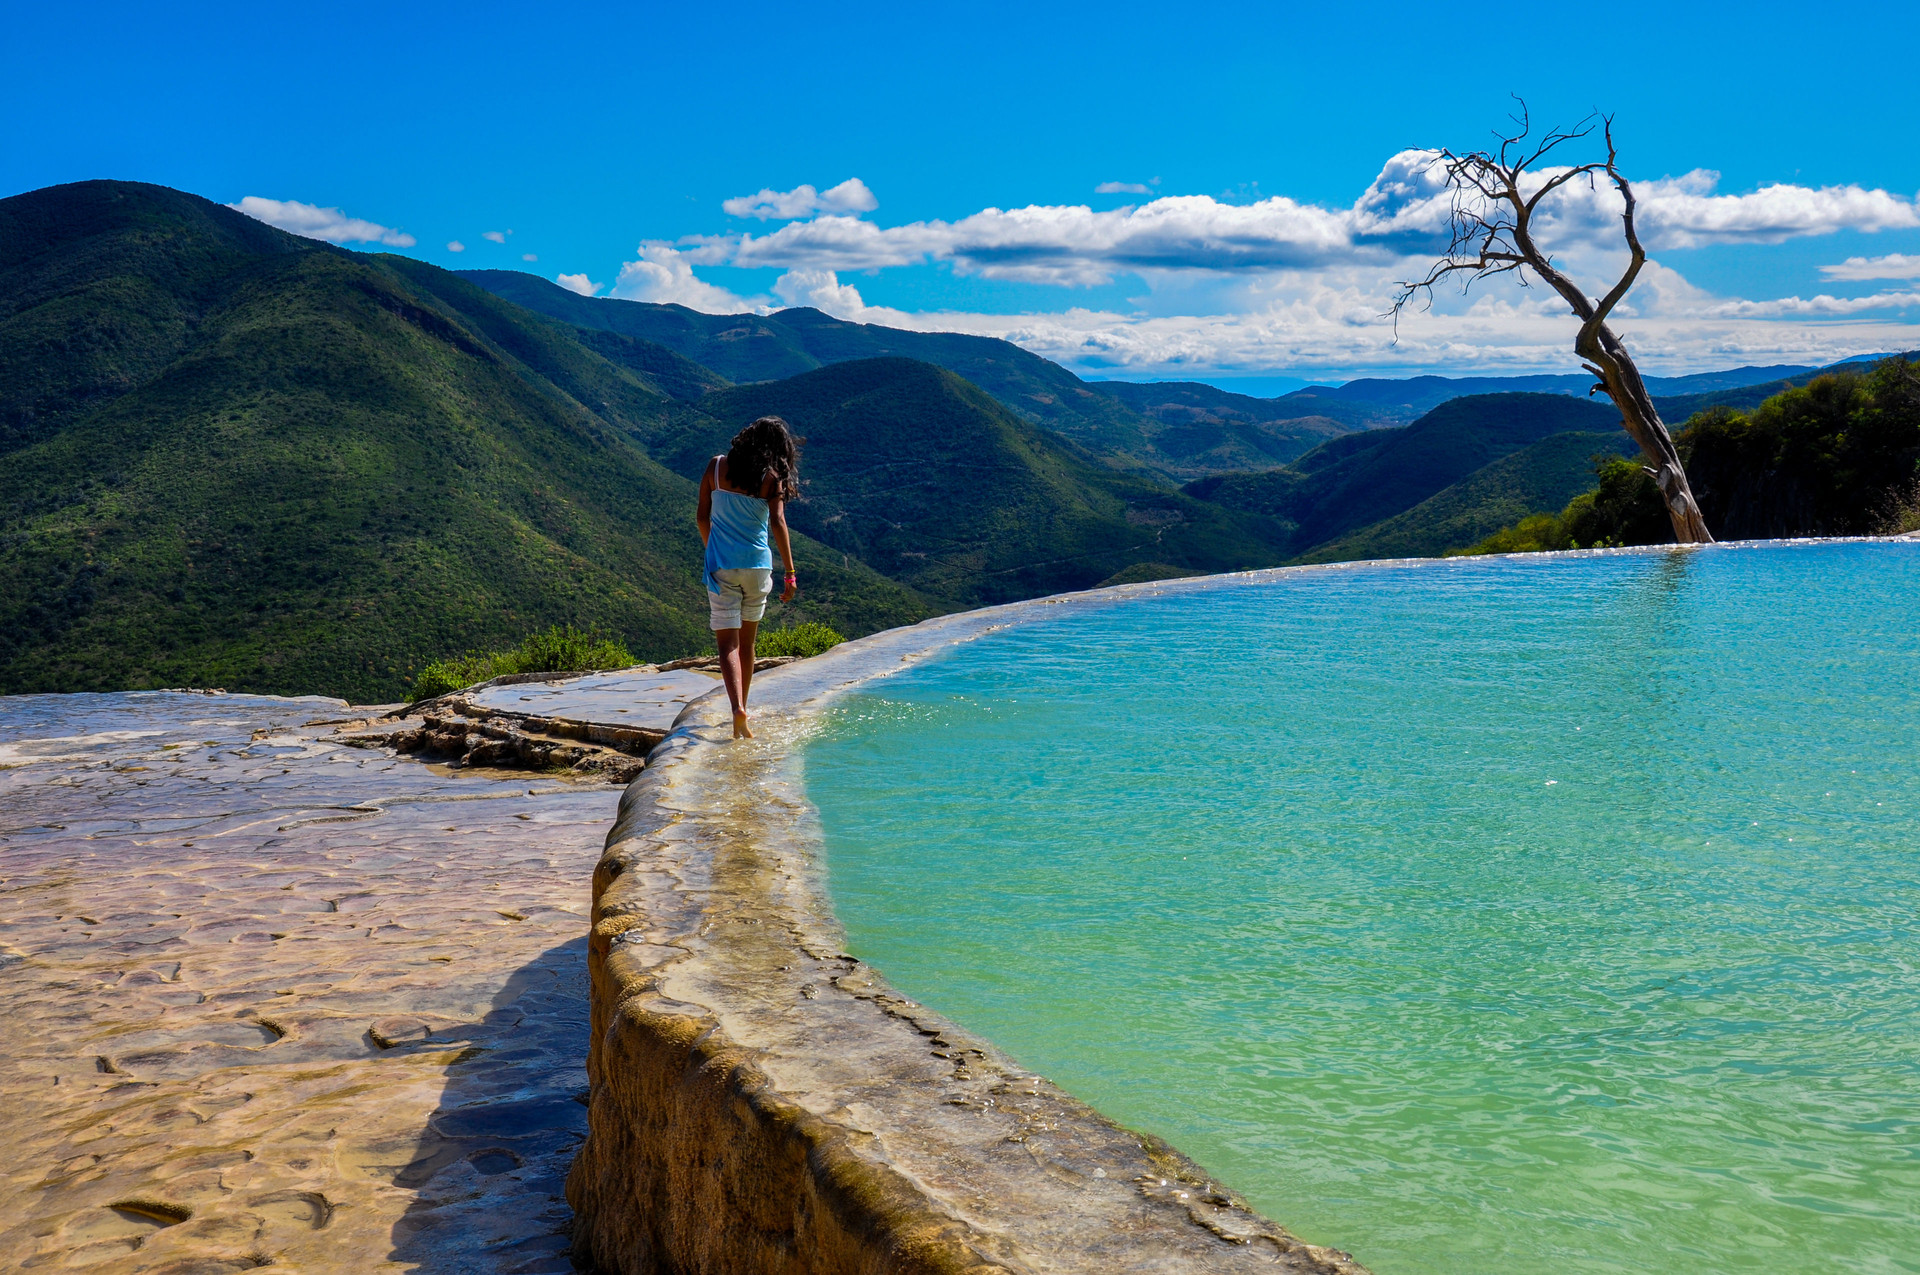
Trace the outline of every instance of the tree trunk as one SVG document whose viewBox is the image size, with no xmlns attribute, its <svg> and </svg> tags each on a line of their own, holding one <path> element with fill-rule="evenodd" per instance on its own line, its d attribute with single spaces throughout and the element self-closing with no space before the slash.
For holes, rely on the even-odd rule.
<svg viewBox="0 0 1920 1275">
<path fill-rule="evenodd" d="M 1630 182 L 1619 172 L 1611 117 L 1604 117 L 1607 159 L 1563 168 L 1523 191 L 1523 175 L 1559 145 L 1588 136 L 1594 128 L 1593 116 L 1571 131 L 1552 130 L 1527 154 L 1522 143 L 1531 128 L 1522 102 L 1518 134 L 1501 137 L 1499 152 L 1439 153 L 1446 164 L 1447 183 L 1454 191 L 1449 250 L 1421 281 L 1405 283 L 1393 314 L 1423 289 L 1431 300 L 1433 284 L 1459 271 L 1472 280 L 1529 269 L 1561 296 L 1581 323 L 1574 348 L 1621 413 L 1623 426 L 1639 445 L 1669 513 L 1678 544 L 1705 544 L 1713 541 L 1688 482 L 1675 445 L 1628 351 L 1605 320 L 1630 290 L 1647 259 L 1635 226 L 1636 198 Z M 1595 189 L 1602 172 L 1622 198 L 1622 232 L 1629 252 L 1629 265 L 1608 293 L 1596 300 L 1559 269 L 1532 239 L 1532 219 L 1543 198 L 1580 179 Z"/>
<path fill-rule="evenodd" d="M 1671 435 L 1661 418 L 1632 359 L 1618 338 L 1604 322 L 1583 328 L 1577 350 L 1621 412 L 1623 427 L 1642 449 L 1646 468 L 1659 488 L 1673 526 L 1676 544 L 1702 544 L 1714 542 L 1694 497 Z"/>
</svg>

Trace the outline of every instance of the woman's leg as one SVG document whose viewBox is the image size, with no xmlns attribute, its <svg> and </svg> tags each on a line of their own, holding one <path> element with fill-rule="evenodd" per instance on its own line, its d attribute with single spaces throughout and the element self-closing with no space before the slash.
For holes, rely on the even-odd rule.
<svg viewBox="0 0 1920 1275">
<path fill-rule="evenodd" d="M 720 672 L 730 700 L 735 738 L 752 737 L 746 723 L 745 702 L 746 686 L 741 675 L 741 629 L 736 629 L 715 630 L 715 638 L 719 653 Z"/>
<path fill-rule="evenodd" d="M 755 661 L 755 644 L 759 622 L 743 620 L 738 636 L 738 651 L 737 655 L 740 671 L 740 694 L 738 705 L 742 710 L 747 706 Z"/>
</svg>

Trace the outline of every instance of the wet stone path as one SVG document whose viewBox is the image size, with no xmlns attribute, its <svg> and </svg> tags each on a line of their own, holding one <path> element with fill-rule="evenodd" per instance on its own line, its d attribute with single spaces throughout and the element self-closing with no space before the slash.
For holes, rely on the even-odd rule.
<svg viewBox="0 0 1920 1275">
<path fill-rule="evenodd" d="M 147 693 L 0 699 L 0 1161 L 0 1270 L 73 1269 L 199 1275 L 270 1265 L 284 1272 L 533 1272 L 570 1270 L 563 1176 L 584 1128 L 585 940 L 590 875 L 621 790 L 613 786 L 506 773 L 457 772 L 338 743 L 329 720 L 344 716 L 339 701 Z"/>
</svg>

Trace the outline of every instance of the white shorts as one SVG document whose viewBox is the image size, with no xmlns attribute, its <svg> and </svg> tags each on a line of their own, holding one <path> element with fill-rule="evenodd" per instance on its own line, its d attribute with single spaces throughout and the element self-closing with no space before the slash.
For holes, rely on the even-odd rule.
<svg viewBox="0 0 1920 1275">
<path fill-rule="evenodd" d="M 721 586 L 721 593 L 708 593 L 710 612 L 710 628 L 715 631 L 739 629 L 744 621 L 757 622 L 763 618 L 767 602 L 771 593 L 772 573 L 771 568 L 722 568 L 712 572 Z"/>
</svg>

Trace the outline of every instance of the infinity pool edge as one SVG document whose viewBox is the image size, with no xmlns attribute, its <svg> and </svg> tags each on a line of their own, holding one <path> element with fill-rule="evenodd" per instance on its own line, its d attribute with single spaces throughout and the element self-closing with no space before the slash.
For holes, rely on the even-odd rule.
<svg viewBox="0 0 1920 1275">
<path fill-rule="evenodd" d="M 1484 557 L 1319 564 L 1124 585 L 964 612 L 873 635 L 755 679 L 756 740 L 735 743 L 720 688 L 690 705 L 625 794 L 594 878 L 589 1130 L 568 1182 L 578 1254 L 604 1270 L 887 1271 L 1284 1269 L 1363 1275 L 1350 1254 L 1301 1242 L 1165 1143 L 1119 1126 L 936 1013 L 907 999 L 849 954 L 824 888 L 822 835 L 799 773 L 798 752 L 819 715 L 839 696 L 987 634 L 1142 598 L 1240 588 L 1313 573 L 1470 568 Z M 1775 541 L 1683 548 L 1664 546 L 1525 555 L 1534 558 L 1739 550 L 1809 542 Z"/>
<path fill-rule="evenodd" d="M 567 1181 L 578 1257 L 621 1275 L 662 1270 L 942 1272 L 1282 1269 L 1318 1275 L 1366 1275 L 1349 1254 L 1299 1241 L 1167 1144 L 1114 1123 L 936 1013 L 900 995 L 877 973 L 849 955 L 822 883 L 822 838 L 799 776 L 796 755 L 813 719 L 837 696 L 959 643 L 1010 627 L 1139 597 L 1253 583 L 1274 571 L 1134 584 L 951 615 L 862 639 L 755 679 L 755 740 L 735 743 L 720 690 L 692 703 L 625 793 L 594 878 L 590 971 L 589 1132 Z"/>
</svg>

